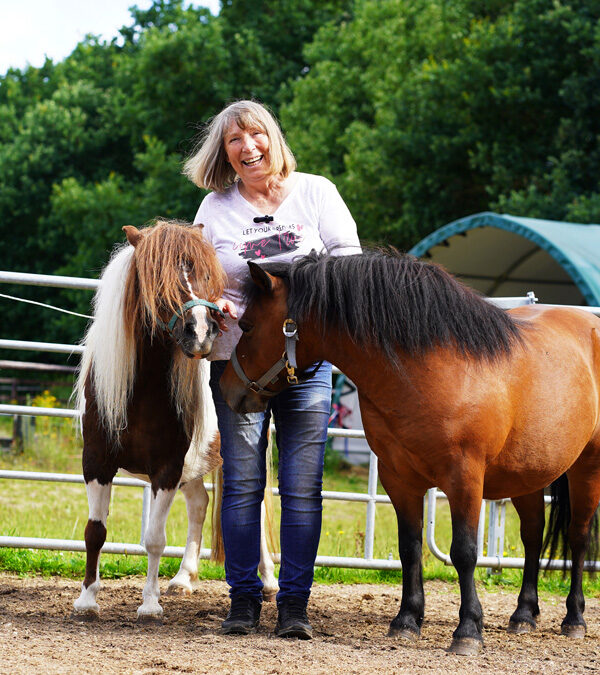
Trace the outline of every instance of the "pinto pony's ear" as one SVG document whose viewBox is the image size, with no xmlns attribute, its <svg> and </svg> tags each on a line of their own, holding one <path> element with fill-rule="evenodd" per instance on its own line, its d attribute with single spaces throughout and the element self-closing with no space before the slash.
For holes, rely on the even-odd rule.
<svg viewBox="0 0 600 675">
<path fill-rule="evenodd" d="M 125 233 L 128 241 L 131 245 L 135 247 L 139 242 L 143 236 L 141 232 L 137 228 L 133 226 L 125 226 L 122 228 Z"/>
<path fill-rule="evenodd" d="M 255 284 L 264 291 L 268 293 L 272 293 L 276 278 L 267 272 L 259 265 L 251 261 L 248 261 L 248 265 L 251 276 Z"/>
</svg>

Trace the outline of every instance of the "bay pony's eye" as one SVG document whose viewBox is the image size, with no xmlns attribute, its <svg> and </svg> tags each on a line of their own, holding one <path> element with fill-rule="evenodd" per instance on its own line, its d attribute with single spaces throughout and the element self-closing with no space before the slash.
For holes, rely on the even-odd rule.
<svg viewBox="0 0 600 675">
<path fill-rule="evenodd" d="M 253 327 L 251 323 L 246 320 L 242 318 L 239 322 L 238 324 L 243 333 L 249 333 L 252 329 Z"/>
</svg>

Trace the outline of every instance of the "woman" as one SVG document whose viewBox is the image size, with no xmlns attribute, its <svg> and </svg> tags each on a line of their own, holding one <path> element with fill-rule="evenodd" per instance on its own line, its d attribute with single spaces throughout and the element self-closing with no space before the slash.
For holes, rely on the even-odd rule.
<svg viewBox="0 0 600 675">
<path fill-rule="evenodd" d="M 331 364 L 323 364 L 314 378 L 274 397 L 267 413 L 238 414 L 228 409 L 217 384 L 241 334 L 236 319 L 244 310 L 240 289 L 249 274 L 247 260 L 286 260 L 324 248 L 338 255 L 360 252 L 355 222 L 332 182 L 322 177 L 295 172 L 296 163 L 273 116 L 261 105 L 252 101 L 239 101 L 230 105 L 210 121 L 195 154 L 185 163 L 185 174 L 199 187 L 212 190 L 201 203 L 194 222 L 203 224 L 205 236 L 214 246 L 228 277 L 227 288 L 219 305 L 227 315 L 223 328 L 227 332 L 216 342 L 211 355 L 211 384 L 219 422 L 224 479 L 222 513 L 226 577 L 230 587 L 231 608 L 222 626 L 222 633 L 248 634 L 255 631 L 259 623 L 262 584 L 256 572 L 259 560 L 260 511 L 266 480 L 265 454 L 270 413 L 274 415 L 279 456 L 279 489 L 281 497 L 281 566 L 279 578 L 277 636 L 310 639 L 313 633 L 306 613 L 320 533 L 322 508 L 321 497 L 323 461 L 331 392 Z"/>
</svg>

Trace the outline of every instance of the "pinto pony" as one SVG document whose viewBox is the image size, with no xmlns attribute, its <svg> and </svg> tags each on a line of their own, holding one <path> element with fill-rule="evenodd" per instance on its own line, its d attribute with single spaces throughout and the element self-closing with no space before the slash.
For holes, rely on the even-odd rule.
<svg viewBox="0 0 600 675">
<path fill-rule="evenodd" d="M 86 570 L 80 597 L 73 603 L 76 617 L 95 618 L 99 611 L 96 597 L 100 586 L 98 568 L 100 551 L 105 541 L 112 480 L 119 469 L 150 482 L 152 489 L 149 522 L 144 542 L 148 555 L 148 577 L 143 592 L 143 603 L 137 610 L 138 620 L 160 620 L 163 610 L 159 603 L 158 566 L 166 542 L 165 523 L 178 487 L 185 496 L 188 515 L 188 537 L 180 569 L 168 588 L 190 593 L 197 578 L 197 563 L 208 500 L 202 477 L 221 465 L 220 440 L 209 381 L 209 363 L 201 357 L 208 356 L 219 330 L 215 315 L 219 308 L 213 304 L 223 291 L 224 274 L 212 246 L 203 239 L 201 228 L 161 220 L 152 227 L 140 231 L 133 227 L 124 227 L 129 243 L 115 252 L 105 270 L 94 303 L 94 319 L 85 336 L 85 350 L 76 387 L 77 405 L 82 414 L 83 452 L 82 464 L 89 505 L 89 519 L 85 530 Z M 277 588 L 271 559 L 265 556 L 263 574 L 266 590 Z"/>
<path fill-rule="evenodd" d="M 309 365 L 324 358 L 334 363 L 357 385 L 366 438 L 379 460 L 379 476 L 394 506 L 398 522 L 399 549 L 403 572 L 403 590 L 400 611 L 391 623 L 390 634 L 409 640 L 418 638 L 424 615 L 422 572 L 423 497 L 427 489 L 437 485 L 448 496 L 452 521 L 451 559 L 458 573 L 461 593 L 460 619 L 449 650 L 458 654 L 475 654 L 481 649 L 483 616 L 473 579 L 477 556 L 477 529 L 482 499 L 511 498 L 521 519 L 521 533 L 525 548 L 523 586 L 508 628 L 518 633 L 533 629 L 538 611 L 537 582 L 544 524 L 544 488 L 566 473 L 570 503 L 568 538 L 572 554 L 571 588 L 561 632 L 570 637 L 584 637 L 582 575 L 591 524 L 600 498 L 600 319 L 579 309 L 527 306 L 505 312 L 478 296 L 439 267 L 395 252 L 374 251 L 347 257 L 309 256 L 290 263 L 250 264 L 251 278 L 247 291 L 248 306 L 239 323 L 243 333 L 236 350 L 238 373 L 230 363 L 221 379 L 221 389 L 231 408 L 241 412 L 263 410 L 270 390 L 277 392 L 304 375 Z M 284 350 L 279 377 L 261 378 Z"/>
</svg>

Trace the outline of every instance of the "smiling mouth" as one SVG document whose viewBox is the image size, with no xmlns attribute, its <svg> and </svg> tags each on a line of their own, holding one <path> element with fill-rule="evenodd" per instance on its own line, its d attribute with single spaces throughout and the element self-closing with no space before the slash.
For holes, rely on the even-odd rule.
<svg viewBox="0 0 600 675">
<path fill-rule="evenodd" d="M 264 156 L 262 155 L 261 155 L 257 157 L 247 160 L 242 160 L 242 164 L 246 166 L 253 166 L 257 164 L 262 160 Z"/>
</svg>

